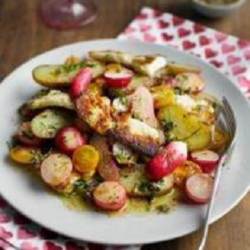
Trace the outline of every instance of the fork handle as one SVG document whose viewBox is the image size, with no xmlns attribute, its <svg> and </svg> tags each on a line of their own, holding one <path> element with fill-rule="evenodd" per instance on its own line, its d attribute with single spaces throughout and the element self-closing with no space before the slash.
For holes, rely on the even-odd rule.
<svg viewBox="0 0 250 250">
<path fill-rule="evenodd" d="M 215 201 L 215 197 L 217 192 L 219 182 L 222 170 L 222 165 L 224 164 L 226 157 L 226 155 L 223 155 L 220 160 L 216 171 L 214 184 L 213 187 L 211 199 L 207 209 L 205 218 L 203 223 L 202 230 L 203 230 L 202 237 L 198 250 L 204 250 L 204 249 L 206 242 L 208 233 L 209 223 L 210 218 L 213 207 Z"/>
</svg>

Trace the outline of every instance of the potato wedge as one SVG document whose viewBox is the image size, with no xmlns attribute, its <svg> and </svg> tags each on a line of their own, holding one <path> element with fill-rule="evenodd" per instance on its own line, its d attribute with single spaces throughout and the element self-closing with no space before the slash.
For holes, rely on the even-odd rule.
<svg viewBox="0 0 250 250">
<path fill-rule="evenodd" d="M 31 109 L 32 110 L 47 108 L 52 107 L 58 107 L 65 108 L 70 110 L 74 110 L 74 105 L 68 93 L 63 92 L 59 90 L 43 90 L 40 92 L 29 101 L 27 103 L 27 108 Z"/>
<path fill-rule="evenodd" d="M 211 142 L 211 129 L 209 126 L 202 124 L 199 130 L 187 139 L 186 142 L 188 146 L 189 151 L 201 150 L 206 148 L 209 147 L 209 146 Z"/>
<path fill-rule="evenodd" d="M 178 105 L 171 105 L 171 106 L 161 109 L 158 114 L 158 117 L 163 127 L 168 135 L 169 139 L 172 139 L 183 140 L 189 137 L 194 133 L 200 129 L 201 123 L 198 118 L 193 115 L 190 115 L 187 111 L 186 113 L 185 109 Z"/>
<path fill-rule="evenodd" d="M 162 195 L 166 193 L 172 188 L 174 183 L 174 179 L 173 175 L 170 175 L 165 177 L 161 180 L 157 182 L 150 182 L 145 176 L 143 167 L 137 167 L 136 166 L 129 168 L 125 168 L 120 171 L 120 182 L 125 188 L 128 194 L 133 197 L 146 197 L 157 196 Z"/>
<path fill-rule="evenodd" d="M 62 111 L 54 110 L 47 109 L 33 118 L 31 122 L 31 129 L 34 135 L 40 138 L 49 139 L 54 138 L 59 129 L 68 125 L 72 122 L 71 116 L 67 113 Z"/>
<path fill-rule="evenodd" d="M 99 62 L 89 60 L 87 61 L 81 62 L 76 64 L 72 64 L 50 65 L 40 65 L 33 69 L 32 74 L 35 81 L 39 84 L 43 86 L 45 86 L 49 88 L 54 88 L 65 87 L 69 86 L 72 80 L 79 71 L 81 69 L 85 67 L 90 67 L 92 70 L 93 78 L 100 76 L 104 71 L 104 66 Z"/>
</svg>

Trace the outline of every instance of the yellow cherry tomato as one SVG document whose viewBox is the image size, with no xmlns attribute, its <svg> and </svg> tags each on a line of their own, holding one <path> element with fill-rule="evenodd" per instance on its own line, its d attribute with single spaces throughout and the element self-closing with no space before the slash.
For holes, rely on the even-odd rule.
<svg viewBox="0 0 250 250">
<path fill-rule="evenodd" d="M 18 163 L 25 164 L 32 164 L 39 163 L 42 157 L 41 157 L 42 155 L 40 150 L 35 148 L 21 146 L 17 146 L 9 150 L 9 155 L 12 160 Z"/>
<path fill-rule="evenodd" d="M 186 160 L 184 164 L 176 168 L 173 174 L 174 174 L 175 184 L 179 187 L 183 187 L 187 178 L 197 173 L 201 173 L 202 171 L 199 165 L 193 162 L 194 161 L 190 161 Z"/>
<path fill-rule="evenodd" d="M 89 145 L 84 145 L 79 147 L 74 151 L 73 156 L 73 164 L 76 170 L 81 173 L 83 174 L 84 179 L 88 179 L 92 177 L 95 173 L 97 166 L 99 162 L 100 156 L 98 151 L 93 146 Z"/>
<path fill-rule="evenodd" d="M 169 87 L 165 85 L 160 85 L 151 88 L 151 91 L 153 95 L 155 108 L 157 108 L 157 109 L 171 105 L 173 105 L 175 102 L 175 95 L 173 90 Z"/>
</svg>

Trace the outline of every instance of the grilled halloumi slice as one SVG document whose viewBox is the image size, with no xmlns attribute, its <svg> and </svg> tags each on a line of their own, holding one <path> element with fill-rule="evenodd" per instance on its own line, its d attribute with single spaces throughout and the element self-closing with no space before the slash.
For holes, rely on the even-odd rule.
<svg viewBox="0 0 250 250">
<path fill-rule="evenodd" d="M 117 122 L 116 127 L 110 130 L 110 133 L 115 139 L 123 144 L 128 146 L 135 150 L 143 153 L 147 155 L 152 156 L 157 152 L 161 144 L 162 144 L 161 131 L 151 127 L 145 123 L 137 119 L 136 119 L 129 117 L 125 121 Z"/>
<path fill-rule="evenodd" d="M 103 51 L 91 51 L 89 54 L 93 59 L 98 60 L 105 62 L 113 62 L 123 64 L 127 66 L 131 67 L 138 72 L 147 75 L 151 77 L 153 77 L 157 71 L 161 68 L 166 66 L 167 64 L 167 60 L 165 57 L 158 55 L 150 55 L 136 56 L 131 54 L 118 51 L 114 51 L 107 50 Z"/>
<path fill-rule="evenodd" d="M 42 109 L 50 107 L 58 107 L 65 108 L 70 110 L 74 110 L 74 105 L 68 93 L 63 92 L 59 90 L 43 90 L 40 92 L 30 100 L 26 103 L 27 108 L 29 108 L 31 110 Z"/>
<path fill-rule="evenodd" d="M 101 134 L 105 134 L 108 130 L 112 128 L 113 124 L 112 118 L 111 115 L 111 106 L 110 99 L 106 97 L 97 95 L 89 94 L 85 94 L 83 95 L 77 99 L 76 104 L 77 111 L 81 119 L 85 121 L 88 125 L 96 131 Z"/>
<path fill-rule="evenodd" d="M 126 65 L 131 65 L 133 60 L 134 56 L 128 53 L 123 52 L 119 51 L 108 50 L 105 50 L 101 51 L 91 51 L 89 52 L 89 56 L 94 59 L 97 60 L 109 63 L 118 63 Z"/>
<path fill-rule="evenodd" d="M 151 77 L 154 77 L 155 75 L 159 70 L 167 65 L 167 60 L 165 57 L 157 55 L 146 55 L 144 56 L 135 56 L 132 63 L 132 67 L 137 71 L 143 74 L 145 74 Z"/>
</svg>

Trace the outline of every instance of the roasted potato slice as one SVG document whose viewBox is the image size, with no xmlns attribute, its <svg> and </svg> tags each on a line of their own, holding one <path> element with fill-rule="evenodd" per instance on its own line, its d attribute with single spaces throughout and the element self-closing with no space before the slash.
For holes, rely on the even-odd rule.
<svg viewBox="0 0 250 250">
<path fill-rule="evenodd" d="M 170 139 L 185 140 L 183 139 L 189 138 L 189 137 L 200 129 L 201 123 L 197 117 L 186 112 L 185 109 L 178 105 L 171 105 L 160 110 L 158 114 L 158 117 L 169 138 Z"/>
<path fill-rule="evenodd" d="M 31 122 L 31 127 L 32 133 L 36 136 L 40 138 L 49 139 L 54 138 L 59 129 L 68 125 L 72 122 L 72 118 L 71 115 L 65 112 L 57 110 L 47 109 L 33 118 Z"/>
<path fill-rule="evenodd" d="M 189 151 L 201 150 L 206 148 L 209 147 L 209 146 L 211 142 L 211 127 L 210 127 L 206 125 L 202 124 L 199 130 L 187 139 L 185 140 L 188 146 Z"/>
<path fill-rule="evenodd" d="M 43 90 L 40 92 L 29 101 L 26 104 L 27 108 L 29 108 L 31 110 L 41 109 L 51 107 L 58 107 L 65 108 L 70 110 L 74 110 L 74 105 L 68 93 L 60 91 L 61 90 Z"/>
<path fill-rule="evenodd" d="M 69 86 L 72 80 L 79 71 L 81 69 L 85 67 L 89 67 L 92 69 L 92 73 L 94 78 L 101 75 L 104 71 L 104 67 L 100 62 L 92 61 L 88 60 L 90 61 L 83 61 L 79 63 L 75 64 L 50 65 L 40 65 L 33 69 L 32 74 L 35 81 L 41 85 L 50 88 L 65 87 Z"/>
<path fill-rule="evenodd" d="M 198 93 L 203 90 L 204 86 L 205 88 L 205 83 L 200 74 L 192 73 L 180 73 L 182 74 L 178 74 L 175 79 L 175 85 L 173 85 L 186 93 Z"/>
<path fill-rule="evenodd" d="M 211 145 L 210 143 L 209 148 L 218 152 L 222 151 L 226 146 L 230 138 L 228 133 L 227 133 L 221 129 L 220 128 L 216 128 L 213 135 L 212 134 Z"/>
<path fill-rule="evenodd" d="M 94 58 L 95 60 L 99 60 L 108 63 L 119 63 L 128 66 L 132 68 L 136 71 L 145 75 L 147 75 L 151 77 L 154 76 L 157 71 L 161 68 L 165 66 L 166 66 L 167 62 L 166 58 L 158 55 L 148 55 L 136 56 L 128 53 L 117 51 L 103 50 L 105 51 L 92 51 L 89 53 L 90 57 Z"/>
<path fill-rule="evenodd" d="M 151 88 L 151 90 L 154 100 L 154 106 L 157 110 L 158 109 L 171 105 L 175 104 L 175 95 L 173 89 L 166 85 L 158 85 L 160 86 L 155 86 Z"/>
<path fill-rule="evenodd" d="M 120 172 L 120 182 L 124 187 L 129 195 L 133 197 L 146 197 L 157 196 L 162 195 L 166 193 L 172 188 L 174 183 L 174 179 L 173 175 L 169 175 L 165 177 L 161 180 L 157 182 L 152 182 L 147 179 L 145 175 L 143 166 L 132 166 L 134 167 L 123 168 Z"/>
</svg>

